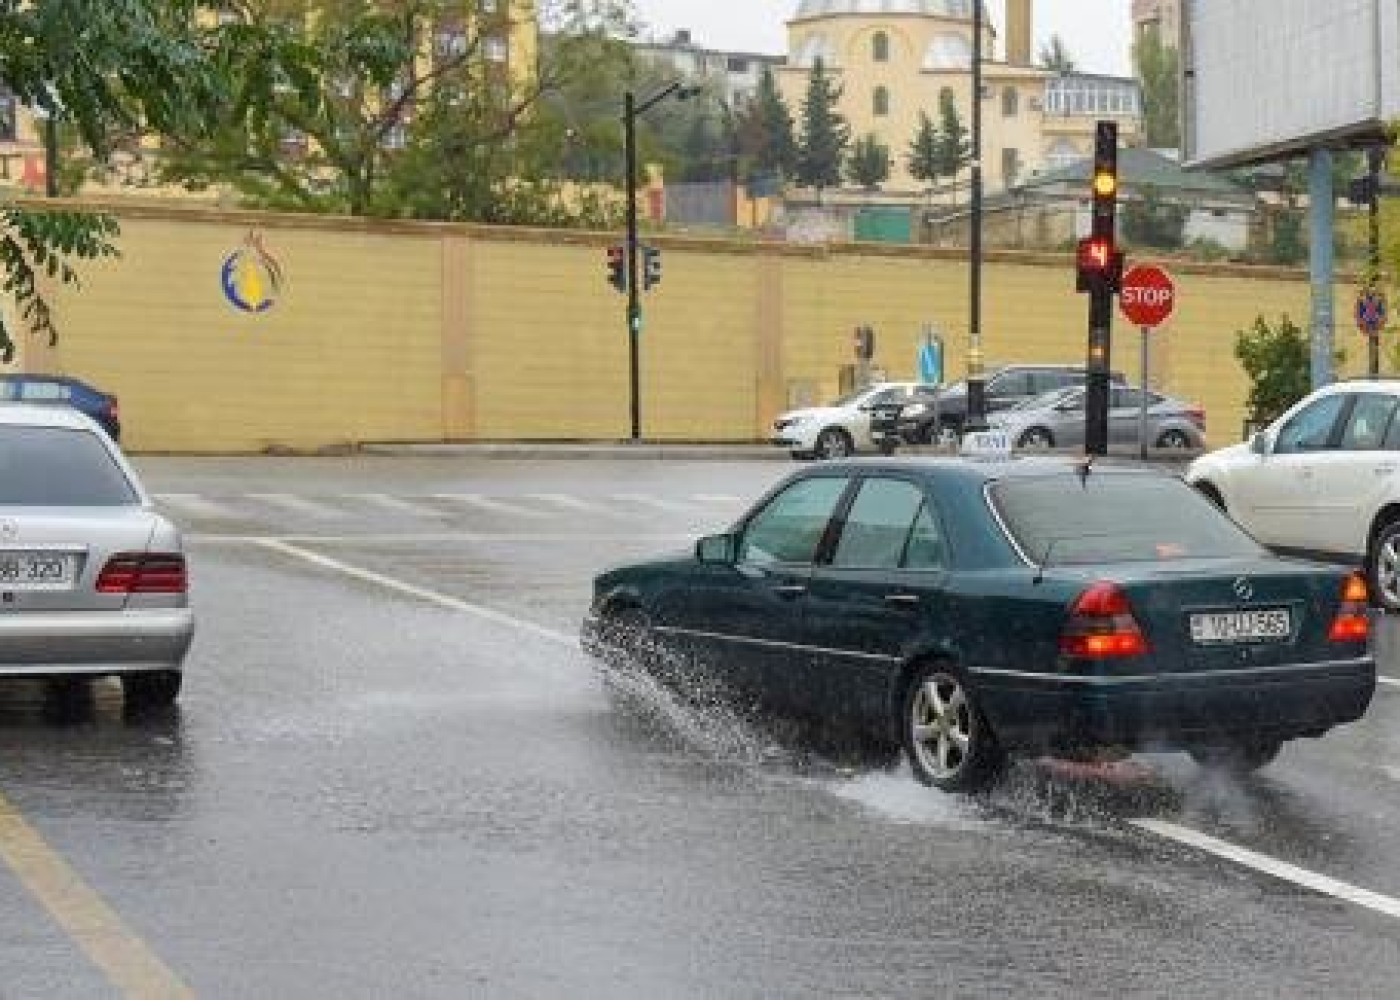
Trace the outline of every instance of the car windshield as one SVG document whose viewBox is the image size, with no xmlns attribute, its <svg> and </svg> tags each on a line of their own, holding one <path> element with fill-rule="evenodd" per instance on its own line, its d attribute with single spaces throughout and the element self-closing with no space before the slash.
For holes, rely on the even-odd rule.
<svg viewBox="0 0 1400 1000">
<path fill-rule="evenodd" d="M 1016 543 L 1027 556 L 1040 565 L 1069 565 L 1108 562 L 1167 561 L 1186 559 L 1224 559 L 1255 556 L 1264 552 L 1260 545 L 1196 491 L 1178 479 L 1166 476 L 1090 474 L 1084 477 L 1060 475 L 1006 479 L 995 484 L 989 493 L 994 507 Z"/>
<path fill-rule="evenodd" d="M 1020 402 L 1009 408 L 1015 410 L 1036 410 L 1050 408 L 1063 399 L 1079 391 L 1077 388 L 1059 388 Z"/>
<path fill-rule="evenodd" d="M 94 433 L 82 429 L 9 425 L 0 425 L 0 506 L 61 506 L 84 507 L 126 506 L 139 503 L 139 496 L 114 458 Z"/>
</svg>

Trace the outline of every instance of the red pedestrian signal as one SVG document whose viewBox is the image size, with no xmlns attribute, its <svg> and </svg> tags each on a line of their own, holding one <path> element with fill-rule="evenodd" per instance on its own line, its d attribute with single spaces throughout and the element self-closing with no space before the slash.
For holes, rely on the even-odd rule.
<svg viewBox="0 0 1400 1000">
<path fill-rule="evenodd" d="M 607 251 L 608 282 L 616 289 L 621 292 L 626 292 L 628 279 L 626 272 L 626 252 L 624 247 L 620 245 L 611 245 Z"/>
<path fill-rule="evenodd" d="M 1115 293 L 1120 288 L 1124 261 L 1122 253 L 1117 250 L 1111 238 L 1091 236 L 1079 240 L 1077 251 L 1077 290 L 1082 292 L 1100 289 Z"/>
</svg>

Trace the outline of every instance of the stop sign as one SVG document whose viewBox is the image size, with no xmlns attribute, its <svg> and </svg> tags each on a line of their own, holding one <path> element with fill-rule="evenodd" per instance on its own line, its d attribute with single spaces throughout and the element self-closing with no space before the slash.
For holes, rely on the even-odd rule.
<svg viewBox="0 0 1400 1000">
<path fill-rule="evenodd" d="M 1154 265 L 1138 265 L 1129 270 L 1122 279 L 1120 298 L 1120 307 L 1129 321 L 1140 327 L 1156 327 L 1166 320 L 1174 309 L 1175 287 L 1170 275 L 1162 268 Z"/>
</svg>

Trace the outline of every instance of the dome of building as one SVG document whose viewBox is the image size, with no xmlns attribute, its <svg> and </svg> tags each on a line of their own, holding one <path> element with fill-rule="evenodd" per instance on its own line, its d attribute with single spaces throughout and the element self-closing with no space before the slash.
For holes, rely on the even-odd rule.
<svg viewBox="0 0 1400 1000">
<path fill-rule="evenodd" d="M 972 0 L 800 0 L 796 15 L 798 19 L 844 14 L 910 14 L 965 19 L 972 19 Z"/>
</svg>

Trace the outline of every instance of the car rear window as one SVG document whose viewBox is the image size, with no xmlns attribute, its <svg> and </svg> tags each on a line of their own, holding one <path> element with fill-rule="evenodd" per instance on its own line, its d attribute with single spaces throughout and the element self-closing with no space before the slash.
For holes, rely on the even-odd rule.
<svg viewBox="0 0 1400 1000">
<path fill-rule="evenodd" d="M 122 469 L 94 433 L 81 429 L 0 425 L 0 506 L 123 506 L 139 503 L 139 496 Z"/>
<path fill-rule="evenodd" d="M 1209 558 L 1227 559 L 1261 554 L 1262 547 L 1206 499 L 1181 480 L 1165 476 L 1107 475 L 1090 472 L 1087 476 L 1067 475 L 1005 479 L 992 486 L 991 501 L 1014 541 L 1031 560 L 1042 565 L 1068 565 L 1105 562 L 1160 561 Z"/>
</svg>

